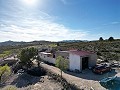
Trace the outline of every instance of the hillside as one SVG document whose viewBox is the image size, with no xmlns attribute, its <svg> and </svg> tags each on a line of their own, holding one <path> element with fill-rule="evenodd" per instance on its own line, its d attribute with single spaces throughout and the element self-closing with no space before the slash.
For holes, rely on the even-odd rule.
<svg viewBox="0 0 120 90">
<path fill-rule="evenodd" d="M 40 45 L 44 44 L 48 44 L 52 42 L 48 41 L 36 41 L 26 42 L 22 42 L 24 41 L 19 42 L 8 40 L 10 41 L 0 42 L 0 46 L 13 46 L 26 45 L 33 45 L 42 44 Z"/>
<path fill-rule="evenodd" d="M 64 50 L 72 50 L 70 49 L 84 50 L 93 51 L 97 53 L 99 59 L 100 58 L 106 60 L 106 61 L 111 60 L 120 60 L 120 39 L 117 39 L 113 41 L 103 40 L 105 41 L 96 41 L 82 42 L 73 42 L 75 43 L 67 42 L 63 42 L 59 43 L 59 47 L 58 45 L 57 49 Z"/>
<path fill-rule="evenodd" d="M 56 45 L 56 44 L 59 46 L 55 47 L 53 47 L 57 50 L 71 50 L 75 49 L 80 50 L 84 50 L 96 52 L 98 56 L 98 58 L 108 61 L 113 60 L 120 60 L 120 39 L 116 39 L 112 41 L 105 40 L 101 41 L 97 40 L 99 41 L 90 41 L 84 42 L 86 41 L 80 41 L 80 39 L 78 43 L 78 40 L 73 42 L 71 42 L 72 41 L 71 39 L 70 42 L 67 41 L 69 41 L 69 40 L 64 42 L 56 42 L 44 41 L 40 41 L 24 42 L 17 42 L 9 41 L 0 43 L 0 52 L 2 52 L 6 50 L 17 49 L 18 49 L 30 46 L 48 45 L 53 45 L 51 44 Z"/>
<path fill-rule="evenodd" d="M 18 49 L 31 46 L 41 45 L 45 45 L 54 44 L 54 42 L 46 41 L 38 41 L 24 42 L 20 42 L 10 41 L 6 41 L 4 42 L 0 42 L 0 53 L 4 51 L 14 49 Z"/>
</svg>

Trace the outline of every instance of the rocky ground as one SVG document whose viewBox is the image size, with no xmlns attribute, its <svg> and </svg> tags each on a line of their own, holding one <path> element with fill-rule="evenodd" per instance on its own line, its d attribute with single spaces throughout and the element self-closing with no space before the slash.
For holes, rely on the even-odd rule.
<svg viewBox="0 0 120 90">
<path fill-rule="evenodd" d="M 8 81 L 7 81 L 5 86 L 9 85 L 13 85 L 17 87 L 17 90 L 62 90 L 63 88 L 63 86 L 59 83 L 54 80 L 50 80 L 47 75 L 39 77 L 32 76 L 25 73 L 21 74 L 13 74 Z M 105 88 L 100 85 L 99 81 L 104 78 L 107 77 L 116 76 L 120 77 L 120 69 L 115 69 L 113 68 L 112 72 L 107 73 L 102 75 L 98 75 L 94 74 L 91 70 L 85 70 L 81 73 L 77 74 L 72 72 L 63 72 L 63 76 L 67 81 L 68 82 L 71 84 L 73 84 L 79 88 L 83 90 L 106 90 Z M 53 66 L 48 65 L 43 63 L 41 63 L 41 66 L 45 68 L 50 71 L 60 75 L 60 70 L 57 68 Z M 4 90 L 3 88 L 2 90 Z"/>
<path fill-rule="evenodd" d="M 61 84 L 56 82 L 57 81 L 51 80 L 49 80 L 47 75 L 39 77 L 32 76 L 25 73 L 26 74 L 18 75 L 16 74 L 14 75 L 7 81 L 5 86 L 10 85 L 12 85 L 17 87 L 17 90 L 62 90 L 63 88 Z M 3 90 L 4 90 L 4 88 L 0 89 Z"/>
<path fill-rule="evenodd" d="M 43 76 L 41 80 L 38 82 L 32 85 L 30 85 L 26 87 L 20 88 L 20 90 L 62 90 L 62 88 L 63 88 L 61 84 L 54 81 L 48 79 L 48 76 Z"/>
</svg>

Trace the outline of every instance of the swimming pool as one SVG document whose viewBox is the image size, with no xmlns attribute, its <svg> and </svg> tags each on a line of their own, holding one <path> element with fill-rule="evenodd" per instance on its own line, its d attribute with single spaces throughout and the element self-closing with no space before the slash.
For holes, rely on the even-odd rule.
<svg viewBox="0 0 120 90">
<path fill-rule="evenodd" d="M 106 82 L 100 82 L 101 86 L 102 86 L 107 89 L 110 90 L 120 90 L 120 80 L 117 76 L 116 78 Z"/>
</svg>

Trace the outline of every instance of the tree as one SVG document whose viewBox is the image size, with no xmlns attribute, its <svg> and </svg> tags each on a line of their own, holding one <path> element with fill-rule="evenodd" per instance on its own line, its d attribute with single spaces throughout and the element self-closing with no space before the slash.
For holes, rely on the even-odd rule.
<svg viewBox="0 0 120 90">
<path fill-rule="evenodd" d="M 38 67 L 40 67 L 40 64 L 42 60 L 39 55 L 36 57 L 37 61 Z"/>
<path fill-rule="evenodd" d="M 101 37 L 100 36 L 99 41 L 103 41 L 103 38 Z"/>
<path fill-rule="evenodd" d="M 57 46 L 60 46 L 59 42 L 57 42 Z"/>
<path fill-rule="evenodd" d="M 114 41 L 114 38 L 113 37 L 109 37 L 108 41 L 109 40 L 110 41 Z"/>
<path fill-rule="evenodd" d="M 10 75 L 11 71 L 10 67 L 7 65 L 3 66 L 0 66 L 0 84 L 1 82 L 2 76 L 5 75 Z"/>
<path fill-rule="evenodd" d="M 31 65 L 32 61 L 30 59 L 37 55 L 37 51 L 38 53 L 37 49 L 32 47 L 32 48 L 23 49 L 20 54 L 20 58 L 21 62 L 27 66 L 27 67 L 31 67 Z"/>
<path fill-rule="evenodd" d="M 61 79 L 62 77 L 62 71 L 68 69 L 68 60 L 64 59 L 62 56 L 58 56 L 55 63 L 56 67 L 58 67 L 61 71 Z"/>
</svg>

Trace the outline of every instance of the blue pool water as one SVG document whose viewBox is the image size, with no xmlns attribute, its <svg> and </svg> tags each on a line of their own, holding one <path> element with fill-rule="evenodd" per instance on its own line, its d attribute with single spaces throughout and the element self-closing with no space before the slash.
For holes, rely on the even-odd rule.
<svg viewBox="0 0 120 90">
<path fill-rule="evenodd" d="M 115 79 L 110 81 L 109 81 L 105 83 L 101 82 L 100 81 L 101 86 L 102 86 L 107 89 L 110 90 L 120 90 L 120 80 Z"/>
</svg>

